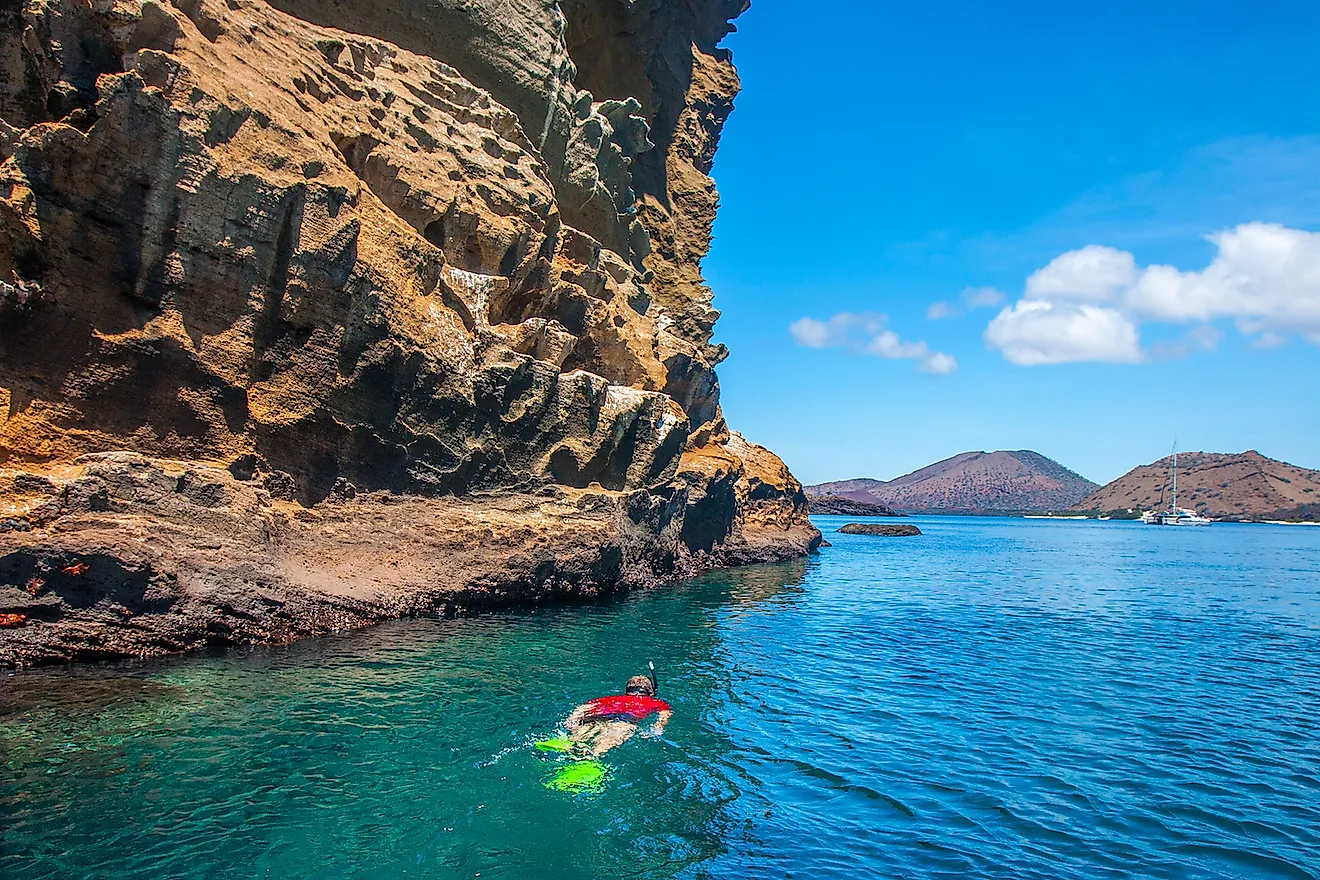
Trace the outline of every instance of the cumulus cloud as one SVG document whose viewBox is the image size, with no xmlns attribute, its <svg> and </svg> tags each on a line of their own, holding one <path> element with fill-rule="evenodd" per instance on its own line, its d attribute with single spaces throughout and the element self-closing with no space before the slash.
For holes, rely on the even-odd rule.
<svg viewBox="0 0 1320 880">
<path fill-rule="evenodd" d="M 789 326 L 790 333 L 798 344 L 806 347 L 817 348 L 828 348 L 835 344 L 834 339 L 836 328 L 830 326 L 841 316 L 837 315 L 830 321 L 822 321 L 808 317 L 802 317 Z M 846 328 L 837 325 L 837 330 L 841 331 Z"/>
<path fill-rule="evenodd" d="M 887 327 L 888 319 L 885 315 L 844 312 L 823 320 L 804 316 L 789 326 L 790 334 L 799 345 L 812 348 L 843 348 L 888 359 L 915 360 L 919 371 L 944 376 L 957 370 L 957 361 L 951 355 L 934 351 L 923 341 L 909 342 Z"/>
<path fill-rule="evenodd" d="M 1025 299 L 1005 309 L 992 320 L 985 333 L 986 341 L 994 348 L 999 349 L 1010 362 L 1025 366 L 1091 361 L 1134 363 L 1142 359 L 1136 325 L 1118 310 L 1089 304 L 1059 303 L 1040 300 Z"/>
<path fill-rule="evenodd" d="M 1201 271 L 1184 271 L 1169 265 L 1138 266 L 1132 254 L 1096 244 L 1061 255 L 1027 279 L 1023 298 L 993 319 L 985 332 L 986 342 L 1014 363 L 1028 365 L 1088 361 L 1133 362 L 1147 358 L 1139 342 L 1140 323 L 1198 324 L 1179 342 L 1155 352 L 1161 356 L 1216 348 L 1223 333 L 1212 322 L 1227 319 L 1259 348 L 1276 347 L 1295 334 L 1320 345 L 1320 235 L 1275 224 L 1249 223 L 1207 237 L 1218 250 L 1211 264 Z"/>
<path fill-rule="evenodd" d="M 1272 224 L 1251 223 L 1209 237 L 1219 250 L 1211 265 L 1201 272 L 1182 272 L 1171 266 L 1150 266 L 1127 291 L 1127 304 L 1132 310 L 1155 319 L 1174 321 L 1198 320 L 1205 321 L 1223 317 L 1247 319 L 1264 331 L 1320 333 L 1320 235 Z"/>
<path fill-rule="evenodd" d="M 926 320 L 939 320 L 962 317 L 966 311 L 997 306 L 1005 300 L 1005 294 L 992 287 L 969 288 L 963 290 L 959 298 L 961 304 L 955 304 L 944 301 L 933 302 L 926 310 Z"/>
<path fill-rule="evenodd" d="M 1132 284 L 1137 276 L 1135 260 L 1131 254 L 1102 246 L 1093 245 L 1058 256 L 1044 268 L 1029 277 L 1026 284 L 1026 298 L 1036 300 L 1072 300 L 1088 302 L 1105 302 L 1113 299 L 1117 292 Z"/>
</svg>

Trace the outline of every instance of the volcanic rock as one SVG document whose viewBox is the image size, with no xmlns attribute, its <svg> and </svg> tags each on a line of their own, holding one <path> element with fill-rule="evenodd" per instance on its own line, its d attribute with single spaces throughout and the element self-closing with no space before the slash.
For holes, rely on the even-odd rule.
<svg viewBox="0 0 1320 880">
<path fill-rule="evenodd" d="M 852 523 L 844 526 L 836 531 L 846 534 L 888 537 L 917 536 L 923 534 L 916 526 L 904 524 Z"/>
<path fill-rule="evenodd" d="M 818 541 L 799 484 L 773 454 L 742 439 L 724 424 L 714 369 L 727 352 L 710 342 L 716 313 L 700 274 L 718 198 L 707 172 L 739 82 L 721 41 L 744 0 L 668 4 L 591 0 L 409 0 L 385 5 L 358 0 L 24 0 L 0 9 L 0 409 L 0 583 L 57 598 L 58 613 L 0 633 L 0 663 L 158 654 L 212 642 L 280 641 L 408 613 L 605 593 L 729 564 L 801 555 Z"/>
</svg>

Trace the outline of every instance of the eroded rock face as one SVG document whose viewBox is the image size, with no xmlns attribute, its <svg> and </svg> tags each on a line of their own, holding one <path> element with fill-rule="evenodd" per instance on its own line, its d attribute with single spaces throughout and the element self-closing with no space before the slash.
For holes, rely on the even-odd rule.
<svg viewBox="0 0 1320 880">
<path fill-rule="evenodd" d="M 815 539 L 799 487 L 776 457 L 729 434 L 719 413 L 711 297 L 699 274 L 718 197 L 707 174 L 738 80 L 718 45 L 742 0 L 676 4 L 642 0 L 414 0 L 386 5 L 355 0 L 27 0 L 0 8 L 0 454 L 3 515 L 19 525 L 0 532 L 1 579 L 13 589 L 97 543 L 106 602 L 114 602 L 113 580 L 173 585 L 135 621 L 206 603 L 237 575 L 218 561 L 214 578 L 190 581 L 177 574 L 231 515 L 246 524 L 228 551 L 283 560 L 293 533 L 308 548 L 331 532 L 287 513 L 292 533 L 262 503 L 333 509 L 358 523 L 357 496 L 406 497 L 410 519 L 472 503 L 436 499 L 493 492 L 539 512 L 580 491 L 602 499 L 596 543 L 627 545 L 618 565 L 587 564 L 586 593 L 659 579 L 709 565 L 802 553 Z M 106 463 L 84 457 L 128 449 L 143 457 L 133 467 L 222 486 L 223 503 L 164 508 L 108 484 L 96 508 L 79 502 Z M 167 518 L 176 537 L 169 552 L 148 561 L 104 530 L 107 517 L 151 531 Z M 274 563 L 258 581 L 315 617 L 325 598 Z M 425 593 L 388 592 L 361 619 L 420 609 L 463 583 Z M 55 507 L 24 490 L 67 469 Z M 284 629 L 238 628 L 239 638 L 277 637 Z M 82 626 L 68 601 L 59 626 Z M 13 631 L 0 629 L 0 663 Z"/>
</svg>

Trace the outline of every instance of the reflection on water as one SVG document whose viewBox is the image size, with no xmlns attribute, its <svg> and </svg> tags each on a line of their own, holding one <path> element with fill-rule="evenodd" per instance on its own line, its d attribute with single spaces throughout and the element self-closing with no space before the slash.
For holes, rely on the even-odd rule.
<svg viewBox="0 0 1320 880">
<path fill-rule="evenodd" d="M 1320 728 L 1320 530 L 1219 526 L 1185 535 L 1118 524 L 933 518 L 920 520 L 924 538 L 898 541 L 830 534 L 835 546 L 813 560 L 715 574 L 678 587 L 590 608 L 526 611 L 467 620 L 398 622 L 342 637 L 137 666 L 0 677 L 0 877 L 632 877 L 861 876 L 946 877 L 1317 877 L 1320 846 Z M 581 700 L 616 690 L 653 658 L 675 715 L 662 740 L 635 739 L 608 755 L 609 778 L 600 792 L 574 795 L 546 788 L 557 758 L 531 749 Z"/>
</svg>

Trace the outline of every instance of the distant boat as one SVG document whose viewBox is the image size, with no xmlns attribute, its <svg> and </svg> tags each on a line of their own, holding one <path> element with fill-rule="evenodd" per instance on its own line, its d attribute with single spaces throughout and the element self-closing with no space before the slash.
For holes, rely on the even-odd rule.
<svg viewBox="0 0 1320 880">
<path fill-rule="evenodd" d="M 1197 526 L 1209 525 L 1212 520 L 1198 514 L 1193 510 L 1177 507 L 1177 442 L 1175 438 L 1172 456 L 1172 497 L 1169 509 L 1161 512 L 1151 511 L 1142 512 L 1141 520 L 1143 524 L 1152 525 Z"/>
<path fill-rule="evenodd" d="M 1202 526 L 1211 524 L 1212 520 L 1199 515 L 1193 511 L 1182 507 L 1161 515 L 1161 525 L 1185 525 Z"/>
</svg>

